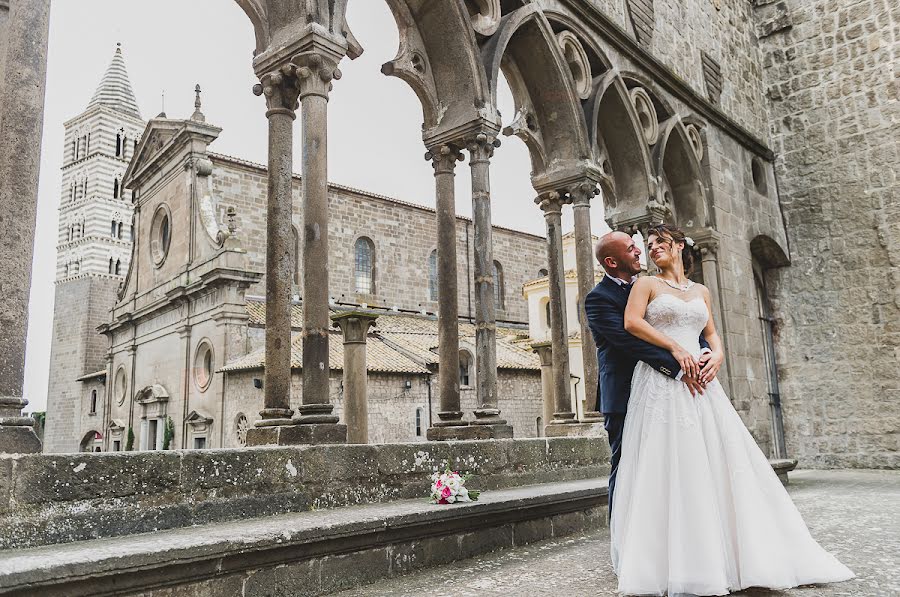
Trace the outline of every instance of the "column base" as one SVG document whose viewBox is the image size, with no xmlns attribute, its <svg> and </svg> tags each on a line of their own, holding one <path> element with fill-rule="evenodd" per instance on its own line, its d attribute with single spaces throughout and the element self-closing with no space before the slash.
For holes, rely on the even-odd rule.
<svg viewBox="0 0 900 597">
<path fill-rule="evenodd" d="M 607 434 L 604 426 L 602 422 L 571 422 L 562 424 L 551 423 L 550 425 L 545 426 L 545 437 L 601 437 L 606 438 Z"/>
<path fill-rule="evenodd" d="M 482 424 L 478 425 L 434 427 L 429 428 L 426 433 L 426 438 L 430 441 L 477 440 L 502 439 L 508 439 L 513 438 L 513 428 L 509 425 L 497 425 Z"/>
<path fill-rule="evenodd" d="M 0 396 L 0 454 L 26 454 L 42 452 L 42 443 L 33 430 L 34 420 L 21 414 L 23 409 L 28 405 L 28 401 L 23 398 Z"/>
<path fill-rule="evenodd" d="M 328 425 L 336 425 L 339 421 L 339 417 L 333 414 L 333 404 L 306 404 L 297 407 L 297 414 L 292 421 L 296 425 L 313 425 L 317 424 Z"/>
<path fill-rule="evenodd" d="M 248 428 L 246 442 L 247 447 L 268 445 L 283 446 L 318 444 L 332 444 L 347 443 L 347 426 L 340 424 L 327 424 L 309 423 Z"/>
<path fill-rule="evenodd" d="M 483 408 L 481 409 L 476 409 L 474 412 L 475 419 L 469 423 L 473 425 L 502 426 L 507 426 L 507 421 L 500 418 L 500 410 L 495 408 Z"/>
<path fill-rule="evenodd" d="M 595 411 L 586 411 L 583 418 L 582 422 L 589 423 L 599 422 L 603 422 L 605 420 L 601 412 Z"/>
</svg>

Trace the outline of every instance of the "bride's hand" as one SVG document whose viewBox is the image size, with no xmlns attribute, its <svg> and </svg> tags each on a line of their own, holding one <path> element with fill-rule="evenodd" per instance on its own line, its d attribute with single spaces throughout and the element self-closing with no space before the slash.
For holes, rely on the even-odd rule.
<svg viewBox="0 0 900 597">
<path fill-rule="evenodd" d="M 713 380 L 717 375 L 724 361 L 724 354 L 721 352 L 711 352 L 706 354 L 701 357 L 701 363 L 702 367 L 700 371 L 700 375 L 699 380 L 704 386 Z"/>
<path fill-rule="evenodd" d="M 695 378 L 699 378 L 700 369 L 699 364 L 689 352 L 679 345 L 675 345 L 677 346 L 671 350 L 671 353 L 681 367 L 683 375 Z"/>
</svg>

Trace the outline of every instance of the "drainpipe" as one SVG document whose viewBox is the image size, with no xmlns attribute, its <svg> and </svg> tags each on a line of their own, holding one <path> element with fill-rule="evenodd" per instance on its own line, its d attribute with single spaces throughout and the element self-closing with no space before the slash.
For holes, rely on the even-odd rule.
<svg viewBox="0 0 900 597">
<path fill-rule="evenodd" d="M 427 392 L 428 414 L 428 428 L 433 427 L 432 420 L 432 375 L 429 373 L 426 378 Z"/>
<path fill-rule="evenodd" d="M 472 276 L 470 268 L 470 245 L 469 226 L 470 222 L 466 221 L 465 229 L 466 233 L 466 270 L 467 292 L 467 314 L 469 322 L 471 323 L 473 318 L 472 315 L 472 294 L 471 290 Z"/>
</svg>

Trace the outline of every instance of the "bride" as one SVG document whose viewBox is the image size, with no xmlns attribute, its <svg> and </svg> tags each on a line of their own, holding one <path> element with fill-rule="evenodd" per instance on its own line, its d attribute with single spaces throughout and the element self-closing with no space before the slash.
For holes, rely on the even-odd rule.
<svg viewBox="0 0 900 597">
<path fill-rule="evenodd" d="M 794 504 L 732 406 L 717 379 L 706 379 L 706 393 L 693 397 L 685 384 L 670 378 L 640 362 L 634 371 L 611 519 L 611 554 L 620 592 L 633 595 L 723 595 L 749 587 L 782 589 L 804 584 L 834 582 L 853 578 L 853 573 L 814 541 Z M 721 359 L 723 348 L 711 315 L 709 290 L 687 279 L 694 258 L 681 231 L 667 224 L 651 228 L 647 237 L 649 254 L 661 273 L 637 279 L 625 312 L 625 329 L 633 335 L 670 351 L 687 375 L 700 377 L 698 337 L 702 332 L 716 358 Z"/>
</svg>

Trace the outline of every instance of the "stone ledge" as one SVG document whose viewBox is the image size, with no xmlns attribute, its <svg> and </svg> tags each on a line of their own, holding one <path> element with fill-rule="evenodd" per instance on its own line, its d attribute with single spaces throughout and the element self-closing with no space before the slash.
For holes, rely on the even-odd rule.
<svg viewBox="0 0 900 597">
<path fill-rule="evenodd" d="M 167 451 L 90 454 L 0 456 L 0 549 L 21 548 L 135 534 L 232 520 L 419 497 L 428 483 L 431 473 L 449 468 L 473 474 L 473 486 L 488 490 L 543 483 L 602 477 L 608 473 L 609 448 L 605 441 L 583 438 L 486 440 L 403 444 L 264 447 L 236 450 Z"/>
<path fill-rule="evenodd" d="M 789 482 L 788 477 L 788 473 L 796 468 L 799 460 L 793 459 L 770 459 L 769 461 L 774 471 L 783 485 L 788 485 Z"/>
<path fill-rule="evenodd" d="M 142 591 L 151 596 L 158 587 L 180 587 L 186 596 L 203 586 L 214 594 L 233 593 L 225 587 L 242 587 L 244 596 L 269 594 L 316 595 L 492 551 L 606 525 L 606 480 L 581 480 L 486 492 L 478 502 L 448 506 L 435 506 L 421 499 L 290 514 L 110 539 L 0 552 L 0 595 L 41 595 L 45 597 L 119 594 Z"/>
</svg>

